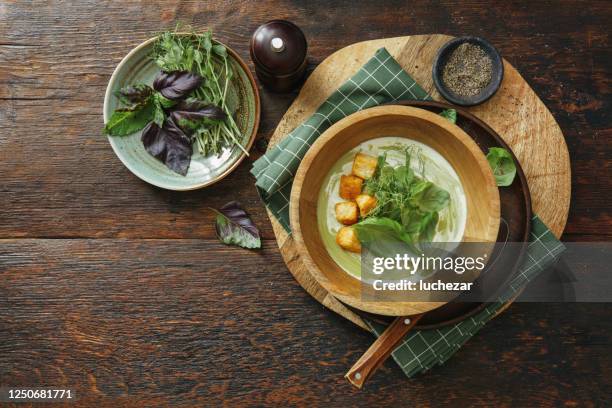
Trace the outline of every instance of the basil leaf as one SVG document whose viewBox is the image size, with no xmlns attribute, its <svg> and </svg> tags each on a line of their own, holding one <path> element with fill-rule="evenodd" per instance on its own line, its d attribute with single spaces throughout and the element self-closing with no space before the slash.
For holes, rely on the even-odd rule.
<svg viewBox="0 0 612 408">
<path fill-rule="evenodd" d="M 155 104 L 153 118 L 153 122 L 159 126 L 160 127 L 162 127 L 164 123 L 165 119 L 165 113 L 162 105 L 158 98 L 155 98 Z M 162 94 L 155 94 L 155 96 L 161 95 Z"/>
<path fill-rule="evenodd" d="M 401 240 L 407 243 L 412 243 L 412 242 L 409 236 L 404 230 L 400 223 L 392 219 L 385 217 L 370 217 L 354 225 L 359 239 L 361 243 L 365 244 L 387 238 L 393 238 Z"/>
<path fill-rule="evenodd" d="M 412 201 L 414 206 L 418 206 L 418 202 L 423 194 L 433 183 L 424 180 L 418 179 L 410 187 L 410 193 Z"/>
<path fill-rule="evenodd" d="M 149 154 L 150 154 L 164 162 L 165 156 L 166 145 L 165 136 L 161 132 L 161 128 L 154 122 L 150 122 L 145 128 L 142 133 L 141 138 L 143 145 Z"/>
<path fill-rule="evenodd" d="M 455 109 L 447 109 L 443 111 L 439 114 L 439 115 L 447 119 L 451 122 L 455 124 L 457 119 L 457 113 Z"/>
<path fill-rule="evenodd" d="M 176 100 L 186 98 L 189 94 L 200 86 L 202 82 L 202 77 L 194 73 L 187 71 L 179 71 L 167 72 L 161 71 L 153 82 L 153 88 L 167 98 L 171 100 Z"/>
<path fill-rule="evenodd" d="M 491 167 L 498 186 L 510 186 L 512 183 L 516 175 L 516 166 L 510 153 L 506 149 L 494 147 L 489 149 L 489 151 L 486 157 Z"/>
<path fill-rule="evenodd" d="M 172 107 L 176 105 L 176 101 L 172 100 L 169 99 L 165 97 L 160 93 L 156 93 L 155 96 L 156 100 L 162 108 L 167 109 Z"/>
<path fill-rule="evenodd" d="M 226 47 L 221 44 L 214 44 L 212 47 L 213 52 L 217 55 L 224 59 L 227 57 L 227 52 Z"/>
<path fill-rule="evenodd" d="M 104 132 L 107 134 L 113 136 L 123 136 L 132 134 L 144 128 L 153 118 L 154 105 L 150 98 L 146 102 L 131 108 L 118 109 L 114 111 L 109 120 L 105 125 Z"/>
<path fill-rule="evenodd" d="M 439 211 L 446 207 L 450 199 L 450 194 L 445 190 L 437 186 L 430 182 L 428 187 L 420 192 L 417 199 L 415 198 L 418 207 L 421 211 L 428 212 L 435 211 Z"/>
<path fill-rule="evenodd" d="M 231 201 L 218 210 L 212 209 L 217 215 L 215 227 L 217 235 L 220 241 L 226 244 L 239 246 L 245 248 L 261 248 L 261 241 L 258 229 L 254 224 L 246 212 L 242 209 L 240 204 L 236 201 Z"/>
<path fill-rule="evenodd" d="M 167 119 L 161 129 L 155 122 L 151 122 L 143 132 L 141 139 L 144 146 L 148 153 L 155 157 L 162 162 L 171 170 L 181 175 L 186 175 L 190 165 L 192 153 L 192 144 L 190 139 L 184 133 L 171 119 Z"/>
<path fill-rule="evenodd" d="M 202 52 L 195 48 L 193 58 L 196 63 L 200 64 L 204 61 L 204 57 L 202 53 Z"/>
<path fill-rule="evenodd" d="M 171 116 L 176 123 L 179 123 L 184 120 L 195 121 L 203 119 L 218 120 L 224 120 L 227 116 L 225 112 L 219 107 L 215 105 L 205 103 L 205 102 L 193 99 L 179 102 L 174 108 L 171 113 Z"/>
<path fill-rule="evenodd" d="M 131 106 L 138 104 L 144 103 L 149 97 L 153 93 L 153 89 L 149 86 L 144 84 L 137 84 L 135 85 L 129 85 L 116 92 L 115 95 L 119 98 L 120 102 L 126 105 Z"/>
<path fill-rule="evenodd" d="M 406 232 L 410 234 L 419 233 L 421 229 L 421 220 L 423 216 L 421 213 L 414 209 L 408 208 L 403 208 L 401 212 L 401 219 L 403 227 Z"/>
<path fill-rule="evenodd" d="M 204 49 L 208 52 L 210 52 L 212 48 L 212 32 L 210 31 L 206 31 L 206 32 L 202 34 L 202 39 L 201 39 Z"/>
<path fill-rule="evenodd" d="M 414 172 L 407 166 L 398 166 L 394 171 L 394 175 L 396 187 L 400 190 L 407 192 L 409 191 L 411 183 L 413 182 L 414 176 Z"/>
<path fill-rule="evenodd" d="M 431 242 L 435 236 L 437 223 L 439 218 L 437 212 L 431 212 L 424 214 L 420 223 L 420 227 L 419 242 Z"/>
</svg>

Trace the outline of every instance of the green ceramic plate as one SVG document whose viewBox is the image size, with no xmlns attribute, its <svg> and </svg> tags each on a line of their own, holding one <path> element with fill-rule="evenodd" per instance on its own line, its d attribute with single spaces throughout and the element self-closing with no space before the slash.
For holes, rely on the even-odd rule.
<svg viewBox="0 0 612 408">
<path fill-rule="evenodd" d="M 184 176 L 174 173 L 158 160 L 147 153 L 141 142 L 141 131 L 131 135 L 122 137 L 109 137 L 109 141 L 114 151 L 123 164 L 133 173 L 144 181 L 159 187 L 171 190 L 189 190 L 201 188 L 220 180 L 231 172 L 246 156 L 237 146 L 225 148 L 219 156 L 202 156 L 195 149 L 188 173 Z M 241 143 L 248 151 L 253 144 L 259 123 L 260 111 L 259 94 L 253 77 L 246 65 L 235 52 L 226 46 L 234 69 L 235 75 L 228 90 L 228 105 L 236 108 L 236 122 L 242 133 Z M 115 109 L 120 107 L 115 92 L 124 86 L 135 83 L 143 83 L 151 85 L 160 68 L 150 58 L 156 38 L 151 38 L 133 49 L 120 63 L 115 70 L 108 84 L 104 101 L 104 122 L 106 123 Z"/>
</svg>

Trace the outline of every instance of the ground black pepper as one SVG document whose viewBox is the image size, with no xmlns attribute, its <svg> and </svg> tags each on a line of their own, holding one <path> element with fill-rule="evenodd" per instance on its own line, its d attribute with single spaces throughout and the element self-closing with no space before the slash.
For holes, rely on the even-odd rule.
<svg viewBox="0 0 612 408">
<path fill-rule="evenodd" d="M 473 96 L 478 94 L 490 83 L 492 76 L 492 60 L 480 46 L 469 43 L 463 43 L 456 48 L 451 54 L 443 69 L 442 76 L 442 80 L 449 90 L 461 96 Z"/>
</svg>

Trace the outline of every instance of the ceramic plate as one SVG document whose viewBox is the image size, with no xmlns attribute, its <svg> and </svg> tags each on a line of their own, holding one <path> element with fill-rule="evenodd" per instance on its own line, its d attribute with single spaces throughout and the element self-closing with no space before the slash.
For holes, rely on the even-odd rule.
<svg viewBox="0 0 612 408">
<path fill-rule="evenodd" d="M 231 172 L 244 159 L 245 155 L 237 146 L 225 148 L 219 156 L 201 156 L 195 147 L 189 170 L 185 177 L 169 170 L 163 163 L 147 153 L 141 141 L 141 131 L 128 136 L 108 138 L 113 150 L 124 165 L 139 178 L 153 185 L 170 190 L 189 190 L 201 188 L 220 180 Z M 235 74 L 228 91 L 228 105 L 236 108 L 235 120 L 242 134 L 241 142 L 247 151 L 252 145 L 258 128 L 260 113 L 259 97 L 255 81 L 245 64 L 235 52 L 226 46 Z M 104 102 L 104 122 L 106 123 L 116 108 L 120 107 L 115 92 L 128 84 L 141 83 L 151 85 L 160 69 L 149 57 L 153 49 L 156 38 L 151 38 L 133 49 L 120 63 L 115 70 L 107 87 Z"/>
</svg>

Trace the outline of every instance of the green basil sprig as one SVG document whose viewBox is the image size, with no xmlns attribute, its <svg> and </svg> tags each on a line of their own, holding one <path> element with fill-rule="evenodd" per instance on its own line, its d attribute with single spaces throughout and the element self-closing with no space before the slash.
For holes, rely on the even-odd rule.
<svg viewBox="0 0 612 408">
<path fill-rule="evenodd" d="M 457 113 L 455 109 L 446 109 L 446 110 L 441 111 L 439 115 L 447 119 L 451 122 L 455 124 L 457 119 Z"/>
<path fill-rule="evenodd" d="M 498 186 L 510 186 L 512 183 L 516 175 L 516 166 L 510 153 L 506 149 L 497 147 L 491 147 L 486 157 L 488 162 L 491 167 Z"/>
<path fill-rule="evenodd" d="M 410 166 L 411 156 L 410 151 L 406 149 L 405 158 L 405 164 L 394 168 L 387 164 L 385 155 L 379 156 L 377 169 L 373 177 L 365 182 L 365 192 L 376 197 L 377 205 L 364 220 L 358 223 L 355 227 L 359 240 L 363 243 L 386 236 L 413 245 L 422 242 L 431 242 L 434 236 L 439 217 L 439 212 L 448 206 L 450 199 L 450 195 L 447 191 L 416 175 Z"/>
</svg>

